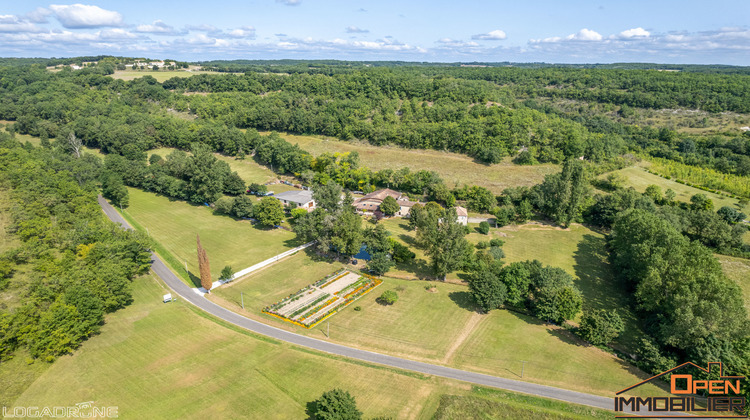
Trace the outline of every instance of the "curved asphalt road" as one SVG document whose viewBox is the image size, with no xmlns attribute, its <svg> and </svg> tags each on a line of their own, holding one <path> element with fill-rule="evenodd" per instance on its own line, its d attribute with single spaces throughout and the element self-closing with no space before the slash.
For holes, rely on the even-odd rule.
<svg viewBox="0 0 750 420">
<path fill-rule="evenodd" d="M 173 273 L 156 254 L 152 253 L 152 270 L 179 296 L 206 312 L 245 329 L 282 341 L 328 353 L 391 367 L 468 382 L 479 385 L 497 388 L 610 410 L 614 409 L 613 399 L 552 387 L 508 379 L 400 358 L 348 347 L 285 331 L 244 317 L 215 304 L 196 293 Z M 128 229 L 132 229 L 118 212 L 99 195 L 99 203 L 108 218 Z"/>
</svg>

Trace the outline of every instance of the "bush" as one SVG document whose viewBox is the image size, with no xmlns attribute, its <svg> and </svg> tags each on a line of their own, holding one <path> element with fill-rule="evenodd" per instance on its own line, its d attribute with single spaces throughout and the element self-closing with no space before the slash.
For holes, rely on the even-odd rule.
<svg viewBox="0 0 750 420">
<path fill-rule="evenodd" d="M 355 311 L 359 311 L 358 312 L 362 310 L 362 307 L 360 306 L 356 306 L 352 309 Z"/>
<path fill-rule="evenodd" d="M 356 405 L 356 402 L 349 392 L 339 389 L 334 389 L 324 393 L 314 404 L 315 408 L 312 414 L 315 419 L 326 420 L 358 420 L 362 418 L 362 412 L 359 411 Z"/>
<path fill-rule="evenodd" d="M 492 238 L 489 243 L 491 247 L 501 247 L 503 244 L 504 246 L 504 241 L 498 238 Z"/>
<path fill-rule="evenodd" d="M 617 338 L 624 330 L 624 324 L 619 315 L 615 312 L 600 310 L 593 310 L 584 312 L 578 332 L 580 337 L 584 340 L 594 345 L 607 345 Z"/>
<path fill-rule="evenodd" d="M 224 281 L 229 281 L 233 279 L 233 271 L 231 267 L 232 266 L 226 265 L 222 270 L 219 277 L 219 280 Z"/>
<path fill-rule="evenodd" d="M 383 305 L 391 305 L 395 303 L 398 299 L 398 296 L 396 292 L 391 290 L 386 290 L 388 291 L 383 292 L 380 297 L 377 298 L 377 302 Z"/>
<path fill-rule="evenodd" d="M 217 214 L 222 214 L 227 215 L 231 214 L 231 212 L 233 205 L 233 200 L 227 197 L 223 197 L 217 200 L 215 204 L 214 211 Z"/>
<path fill-rule="evenodd" d="M 485 249 L 489 247 L 489 243 L 486 241 L 481 241 L 476 244 L 475 245 L 476 248 L 482 250 L 480 249 Z"/>
<path fill-rule="evenodd" d="M 402 263 L 411 261 L 415 259 L 416 255 L 415 253 L 411 251 L 408 247 L 397 242 L 393 243 L 393 252 L 392 256 L 394 261 L 398 263 Z"/>
<path fill-rule="evenodd" d="M 487 221 L 483 221 L 481 222 L 480 223 L 478 229 L 480 233 L 485 235 L 489 233 L 490 227 L 489 223 Z"/>
</svg>

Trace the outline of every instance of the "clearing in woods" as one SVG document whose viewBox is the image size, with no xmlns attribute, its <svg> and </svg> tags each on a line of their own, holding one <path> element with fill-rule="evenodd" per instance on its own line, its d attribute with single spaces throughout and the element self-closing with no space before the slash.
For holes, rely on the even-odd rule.
<svg viewBox="0 0 750 420">
<path fill-rule="evenodd" d="M 528 165 L 514 165 L 508 157 L 500 163 L 491 165 L 480 163 L 465 155 L 443 151 L 416 149 L 407 149 L 391 146 L 374 146 L 364 142 L 344 141 L 317 136 L 309 136 L 280 133 L 281 137 L 293 144 L 298 144 L 303 149 L 316 156 L 326 152 L 337 152 L 342 153 L 355 151 L 359 153 L 361 165 L 376 170 L 389 168 L 395 170 L 408 166 L 412 171 L 425 170 L 437 172 L 449 187 L 459 186 L 464 184 L 484 186 L 498 195 L 504 189 L 510 187 L 535 185 L 543 181 L 545 175 L 558 172 L 561 167 L 552 164 Z M 260 134 L 268 135 L 267 131 Z"/>
</svg>

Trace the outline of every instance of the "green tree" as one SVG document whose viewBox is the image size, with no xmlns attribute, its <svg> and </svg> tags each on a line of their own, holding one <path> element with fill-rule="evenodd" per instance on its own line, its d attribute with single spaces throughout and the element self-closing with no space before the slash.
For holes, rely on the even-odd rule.
<svg viewBox="0 0 750 420">
<path fill-rule="evenodd" d="M 506 226 L 512 222 L 515 218 L 517 213 L 515 208 L 512 204 L 510 205 L 506 205 L 499 207 L 494 208 L 492 213 L 495 217 L 495 221 L 498 227 Z"/>
<path fill-rule="evenodd" d="M 583 314 L 578 332 L 582 339 L 594 345 L 607 345 L 613 341 L 624 331 L 625 327 L 621 318 L 615 311 L 595 310 L 587 310 Z"/>
<path fill-rule="evenodd" d="M 231 214 L 238 218 L 252 217 L 253 213 L 253 204 L 252 200 L 248 196 L 241 195 L 234 198 L 232 204 L 231 210 Z"/>
<path fill-rule="evenodd" d="M 392 216 L 400 210 L 400 206 L 395 199 L 391 196 L 387 196 L 382 202 L 379 207 L 381 212 L 383 212 L 385 215 Z"/>
<path fill-rule="evenodd" d="M 232 212 L 233 203 L 233 199 L 226 197 L 222 197 L 215 202 L 214 207 L 214 211 L 218 214 L 230 215 Z"/>
<path fill-rule="evenodd" d="M 336 388 L 323 393 L 321 397 L 315 401 L 313 414 L 314 418 L 322 420 L 361 420 L 362 414 L 357 407 L 354 397 L 347 391 Z"/>
<path fill-rule="evenodd" d="M 398 296 L 396 292 L 392 290 L 386 290 L 378 297 L 377 301 L 382 304 L 385 305 L 391 305 L 395 303 L 398 299 Z"/>
<path fill-rule="evenodd" d="M 588 175 L 582 161 L 574 159 L 566 161 L 560 174 L 547 175 L 543 183 L 537 187 L 537 206 L 549 217 L 559 225 L 566 227 L 572 222 L 579 220 L 590 196 L 590 189 Z"/>
<path fill-rule="evenodd" d="M 516 208 L 516 221 L 519 223 L 524 223 L 533 217 L 533 207 L 528 199 L 523 199 Z"/>
<path fill-rule="evenodd" d="M 744 220 L 746 216 L 745 214 L 737 210 L 732 207 L 726 206 L 722 206 L 717 212 L 720 217 L 728 223 L 732 224 L 736 224 Z"/>
<path fill-rule="evenodd" d="M 433 270 L 438 279 L 445 279 L 447 273 L 462 267 L 467 258 L 472 252 L 471 246 L 465 238 L 466 232 L 463 225 L 458 223 L 455 209 L 449 209 L 444 212 L 443 217 L 439 219 L 432 217 L 422 219 L 417 231 L 418 241 L 425 249 L 425 253 L 430 257 Z"/>
<path fill-rule="evenodd" d="M 279 224 L 284 218 L 284 212 L 280 201 L 272 197 L 264 197 L 259 203 L 254 206 L 253 210 L 253 214 L 260 224 L 267 226 L 274 226 Z"/>
<path fill-rule="evenodd" d="M 580 291 L 574 286 L 572 277 L 561 268 L 545 267 L 538 271 L 538 275 L 534 282 L 533 300 L 531 302 L 532 310 L 535 316 L 539 318 L 561 324 L 566 320 L 571 319 L 579 312 L 582 304 L 582 297 Z"/>
<path fill-rule="evenodd" d="M 691 196 L 690 200 L 691 204 L 691 208 L 695 210 L 702 210 L 709 211 L 713 210 L 714 206 L 712 200 L 708 198 L 705 194 L 699 193 Z"/>
<path fill-rule="evenodd" d="M 480 234 L 486 235 L 488 234 L 490 230 L 490 226 L 488 222 L 487 221 L 483 221 L 479 223 L 478 229 Z"/>
<path fill-rule="evenodd" d="M 491 311 L 489 310 L 500 308 L 504 303 L 507 297 L 507 287 L 498 278 L 491 268 L 489 264 L 481 263 L 469 273 L 469 288 L 475 300 L 485 313 Z"/>
<path fill-rule="evenodd" d="M 645 189 L 644 195 L 645 195 L 651 198 L 655 203 L 659 203 L 663 201 L 663 198 L 661 188 L 657 185 L 652 185 L 654 184 L 647 186 L 646 191 Z"/>
<path fill-rule="evenodd" d="M 229 281 L 233 279 L 234 274 L 231 266 L 227 265 L 222 270 L 220 274 L 219 279 L 221 281 Z"/>
<path fill-rule="evenodd" d="M 317 207 L 322 209 L 329 213 L 334 213 L 341 208 L 341 199 L 343 192 L 342 186 L 331 180 L 324 184 L 315 186 L 313 190 L 313 198 L 316 203 Z"/>
<path fill-rule="evenodd" d="M 382 252 L 378 252 L 371 254 L 371 258 L 367 265 L 367 269 L 373 273 L 377 275 L 382 275 L 388 272 L 395 264 L 391 257 L 388 253 Z"/>
<path fill-rule="evenodd" d="M 123 182 L 121 177 L 111 172 L 109 173 L 105 173 L 102 178 L 102 195 L 113 203 L 116 207 L 127 208 L 129 205 L 129 193 Z"/>
<path fill-rule="evenodd" d="M 506 286 L 507 292 L 507 302 L 514 306 L 520 307 L 525 303 L 529 296 L 532 283 L 532 276 L 541 269 L 541 264 L 537 261 L 526 261 L 524 262 L 515 262 L 503 267 L 499 274 L 499 279 Z"/>
</svg>

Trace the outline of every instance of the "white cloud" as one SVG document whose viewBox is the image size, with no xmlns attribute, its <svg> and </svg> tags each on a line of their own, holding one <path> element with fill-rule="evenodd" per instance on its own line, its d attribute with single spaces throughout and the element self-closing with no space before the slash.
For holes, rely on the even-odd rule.
<svg viewBox="0 0 750 420">
<path fill-rule="evenodd" d="M 454 40 L 450 38 L 443 38 L 436 41 L 440 44 L 453 47 L 478 47 L 479 45 L 478 43 L 471 41 L 468 42 L 459 40 Z"/>
<path fill-rule="evenodd" d="M 202 24 L 198 25 L 188 25 L 184 28 L 188 31 L 192 31 L 207 32 L 207 33 L 214 32 L 219 32 L 218 28 L 212 25 L 206 24 Z"/>
<path fill-rule="evenodd" d="M 178 33 L 175 28 L 171 26 L 160 20 L 156 20 L 151 24 L 146 24 L 138 25 L 135 30 L 136 32 L 166 35 L 174 35 Z"/>
<path fill-rule="evenodd" d="M 630 29 L 620 32 L 619 37 L 627 39 L 632 38 L 642 38 L 650 36 L 650 32 L 640 27 Z"/>
<path fill-rule="evenodd" d="M 239 38 L 254 39 L 256 32 L 254 27 L 250 26 L 242 26 L 242 27 L 230 30 L 225 34 L 228 36 L 234 38 Z"/>
<path fill-rule="evenodd" d="M 25 21 L 14 15 L 0 15 L 0 32 L 8 33 L 19 32 L 40 32 L 41 29 L 32 23 Z"/>
<path fill-rule="evenodd" d="M 505 32 L 501 30 L 497 29 L 483 34 L 477 34 L 472 36 L 471 39 L 476 40 L 503 40 L 507 37 Z"/>
<path fill-rule="evenodd" d="M 347 26 L 349 27 L 345 28 L 346 33 L 369 33 L 369 30 L 365 29 L 359 28 L 356 26 Z"/>
<path fill-rule="evenodd" d="M 578 33 L 569 35 L 565 38 L 568 40 L 583 41 L 600 41 L 603 37 L 598 33 L 592 30 L 584 28 L 579 31 Z"/>
<path fill-rule="evenodd" d="M 297 6 L 301 4 L 302 0 L 276 0 L 277 3 L 280 3 L 289 6 Z"/>
<path fill-rule="evenodd" d="M 48 23 L 47 17 L 53 14 L 51 10 L 45 8 L 39 7 L 33 11 L 29 13 L 25 16 L 28 21 L 35 23 Z"/>
<path fill-rule="evenodd" d="M 558 36 L 541 39 L 531 39 L 529 42 L 533 44 L 546 43 L 556 43 L 568 41 L 600 41 L 603 39 L 602 35 L 592 30 L 591 30 L 585 28 L 574 34 L 571 34 L 563 38 Z"/>
<path fill-rule="evenodd" d="M 72 29 L 98 27 L 111 27 L 122 26 L 123 23 L 121 14 L 115 11 L 106 10 L 94 5 L 72 4 L 74 5 L 49 5 L 51 11 L 64 27 Z"/>
</svg>

